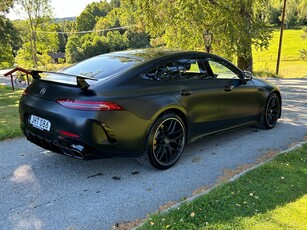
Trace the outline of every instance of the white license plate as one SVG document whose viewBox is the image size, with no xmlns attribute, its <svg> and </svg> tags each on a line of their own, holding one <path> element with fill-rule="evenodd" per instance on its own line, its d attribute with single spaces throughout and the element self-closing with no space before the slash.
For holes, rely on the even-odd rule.
<svg viewBox="0 0 307 230">
<path fill-rule="evenodd" d="M 51 126 L 51 123 L 47 120 L 34 115 L 31 115 L 30 120 L 30 124 L 32 124 L 32 126 L 41 130 L 51 131 L 50 130 Z"/>
</svg>

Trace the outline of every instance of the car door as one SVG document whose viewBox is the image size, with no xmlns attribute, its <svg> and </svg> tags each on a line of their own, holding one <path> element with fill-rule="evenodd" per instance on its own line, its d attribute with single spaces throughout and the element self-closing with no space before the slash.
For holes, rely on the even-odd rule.
<svg viewBox="0 0 307 230">
<path fill-rule="evenodd" d="M 257 100 L 259 94 L 258 90 L 251 81 L 244 82 L 243 79 L 242 72 L 239 72 L 237 69 L 218 60 L 210 59 L 208 63 L 215 78 L 215 82 L 220 90 L 220 105 L 221 113 L 220 122 L 225 128 L 240 125 L 251 122 L 255 121 L 256 117 L 259 112 L 259 106 Z"/>
<path fill-rule="evenodd" d="M 190 125 L 189 134 L 196 139 L 204 134 L 216 131 L 222 128 L 222 127 L 218 121 L 222 115 L 220 104 L 222 103 L 220 95 L 220 89 L 215 79 L 209 75 L 203 64 L 203 60 L 200 58 L 186 58 L 177 60 L 176 63 L 181 78 L 175 82 L 179 87 L 179 92 L 177 92 L 175 96 L 185 109 L 187 112 Z"/>
</svg>

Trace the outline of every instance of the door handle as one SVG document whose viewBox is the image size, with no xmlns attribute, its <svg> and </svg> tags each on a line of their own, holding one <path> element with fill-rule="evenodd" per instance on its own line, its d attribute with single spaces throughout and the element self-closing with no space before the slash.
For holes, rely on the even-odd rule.
<svg viewBox="0 0 307 230">
<path fill-rule="evenodd" d="M 192 91 L 188 90 L 181 90 L 180 93 L 182 96 L 188 96 L 192 94 Z"/>
<path fill-rule="evenodd" d="M 224 89 L 224 91 L 229 92 L 230 90 L 231 92 L 234 87 L 235 86 L 233 86 L 225 86 Z"/>
</svg>

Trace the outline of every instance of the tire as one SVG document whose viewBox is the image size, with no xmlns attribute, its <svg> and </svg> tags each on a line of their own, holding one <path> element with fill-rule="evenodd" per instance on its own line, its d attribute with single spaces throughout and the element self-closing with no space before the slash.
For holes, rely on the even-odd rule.
<svg viewBox="0 0 307 230">
<path fill-rule="evenodd" d="M 269 96 L 266 103 L 265 108 L 262 114 L 261 115 L 260 120 L 258 124 L 258 127 L 264 129 L 272 129 L 276 124 L 278 119 L 279 119 L 281 112 L 281 103 L 279 98 L 277 94 L 274 93 L 270 95 Z"/>
<path fill-rule="evenodd" d="M 186 129 L 184 123 L 181 118 L 177 115 L 173 113 L 165 113 L 155 121 L 148 135 L 147 142 L 147 149 L 146 153 L 138 158 L 139 162 L 147 166 L 152 166 L 157 169 L 164 170 L 169 168 L 173 166 L 180 158 L 182 154 L 186 141 Z"/>
</svg>

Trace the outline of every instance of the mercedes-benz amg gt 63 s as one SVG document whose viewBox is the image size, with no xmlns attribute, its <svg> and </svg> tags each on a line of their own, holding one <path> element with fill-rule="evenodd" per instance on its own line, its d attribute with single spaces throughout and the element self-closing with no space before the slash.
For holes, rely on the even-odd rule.
<svg viewBox="0 0 307 230">
<path fill-rule="evenodd" d="M 251 73 L 243 71 L 221 57 L 211 54 L 202 52 L 155 49 L 145 49 L 116 52 L 100 55 L 78 63 L 58 72 L 32 71 L 33 81 L 24 92 L 19 105 L 19 110 L 21 122 L 21 129 L 28 140 L 48 150 L 77 158 L 88 158 L 92 156 L 111 157 L 120 156 L 137 158 L 141 163 L 153 166 L 158 169 L 167 169 L 174 165 L 182 155 L 185 145 L 194 141 L 204 136 L 244 126 L 255 126 L 265 129 L 270 129 L 274 127 L 281 115 L 281 97 L 280 90 L 272 84 L 264 80 L 253 77 Z"/>
</svg>

